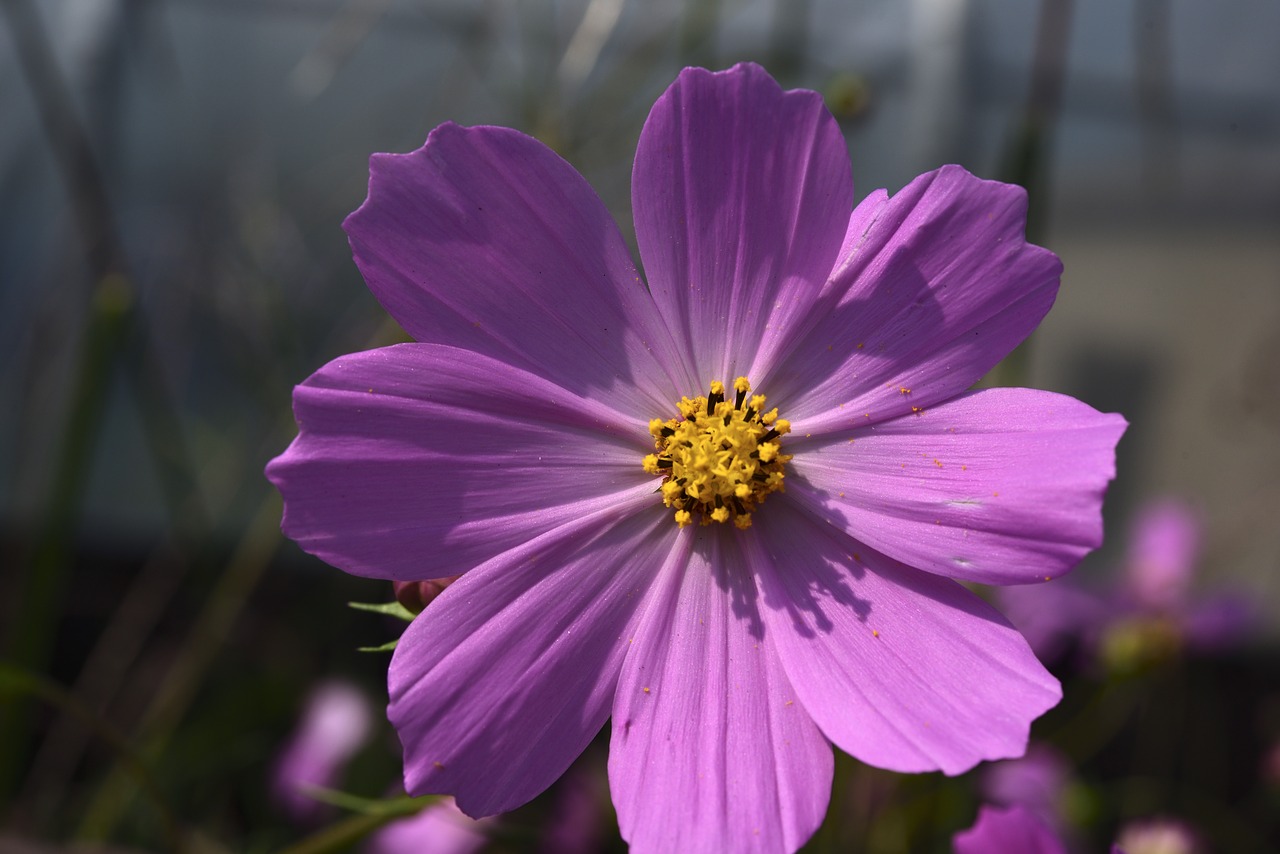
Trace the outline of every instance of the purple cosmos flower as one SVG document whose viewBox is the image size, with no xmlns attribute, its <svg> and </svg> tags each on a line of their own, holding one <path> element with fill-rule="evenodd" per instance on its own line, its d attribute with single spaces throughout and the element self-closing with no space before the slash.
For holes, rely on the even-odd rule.
<svg viewBox="0 0 1280 854">
<path fill-rule="evenodd" d="M 1209 595 L 1194 593 L 1192 589 L 1203 529 L 1195 513 L 1184 502 L 1165 498 L 1142 507 L 1131 527 L 1126 555 L 1117 583 L 1109 589 L 1090 589 L 1066 579 L 1047 585 L 1003 588 L 1000 592 L 1001 604 L 1042 659 L 1054 660 L 1076 639 L 1115 669 L 1126 670 L 1173 656 L 1183 647 L 1207 652 L 1231 645 L 1247 632 L 1254 617 L 1245 599 L 1233 593 Z"/>
<path fill-rule="evenodd" d="M 1166 499 L 1146 505 L 1139 513 L 1131 531 L 1125 567 L 1125 585 L 1135 606 L 1148 611 L 1168 611 L 1181 607 L 1188 597 L 1202 538 L 1202 527 L 1194 512 L 1183 503 L 1172 499 Z"/>
<path fill-rule="evenodd" d="M 956 854 L 1066 854 L 1067 849 L 1060 837 L 1031 809 L 1022 805 L 1003 807 L 985 805 L 979 811 L 978 818 L 972 827 L 953 836 L 953 849 Z"/>
<path fill-rule="evenodd" d="M 1023 757 L 989 764 L 982 770 L 981 787 L 985 799 L 999 805 L 1019 805 L 1027 808 L 1048 825 L 1056 830 L 1062 830 L 1061 808 L 1065 790 L 1072 781 L 1071 769 L 1066 757 L 1050 745 L 1033 741 Z"/>
<path fill-rule="evenodd" d="M 273 799 L 290 815 L 300 821 L 311 821 L 323 814 L 326 805 L 309 796 L 308 787 L 333 788 L 337 783 L 344 768 L 371 734 L 374 718 L 371 703 L 359 689 L 349 683 L 334 681 L 320 684 L 309 695 L 298 727 L 277 759 L 272 776 Z"/>
<path fill-rule="evenodd" d="M 368 200 L 345 222 L 356 260 L 371 290 L 417 342 L 336 359 L 294 391 L 300 436 L 267 470 L 286 498 L 284 530 L 307 550 L 354 574 L 403 580 L 460 575 L 405 631 L 389 667 L 390 717 L 403 741 L 408 792 L 449 792 L 474 817 L 516 808 L 548 787 L 612 717 L 609 777 L 622 834 L 637 851 L 795 850 L 819 826 L 830 793 L 833 743 L 862 760 L 891 770 L 956 772 L 1024 751 L 1030 721 L 1058 702 L 1061 689 L 1006 620 L 953 579 L 1016 584 L 1062 575 L 1101 540 L 1100 504 L 1124 421 L 1061 395 L 1025 389 L 966 390 L 1037 326 L 1055 298 L 1061 267 L 1055 255 L 1024 242 L 1025 193 L 949 166 L 918 178 L 893 197 L 876 191 L 854 209 L 846 142 L 816 92 L 783 90 L 758 66 L 742 64 L 720 74 L 687 68 L 653 107 L 640 139 L 633 169 L 633 210 L 646 287 L 611 216 L 581 176 L 540 142 L 506 128 L 439 126 L 416 153 L 373 156 Z"/>
<path fill-rule="evenodd" d="M 489 840 L 486 833 L 492 819 L 475 820 L 464 815 L 451 800 L 446 799 L 431 805 L 415 815 L 388 824 L 371 837 L 364 849 L 365 854 L 472 854 L 481 850 Z"/>
<path fill-rule="evenodd" d="M 1237 643 L 1249 630 L 1255 616 L 1248 600 L 1236 592 L 1207 593 L 1192 590 L 1203 538 L 1203 524 L 1197 513 L 1182 501 L 1164 498 L 1143 508 L 1133 526 L 1126 564 L 1122 605 L 1130 616 L 1166 619 L 1190 648 L 1210 652 Z"/>
</svg>

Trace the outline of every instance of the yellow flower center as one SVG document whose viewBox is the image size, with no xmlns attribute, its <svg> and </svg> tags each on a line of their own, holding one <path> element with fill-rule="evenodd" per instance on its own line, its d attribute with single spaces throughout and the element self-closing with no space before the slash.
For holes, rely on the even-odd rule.
<svg viewBox="0 0 1280 854">
<path fill-rule="evenodd" d="M 691 523 L 697 513 L 701 524 L 726 523 L 731 517 L 739 530 L 751 526 L 751 514 L 770 493 L 784 490 L 784 465 L 792 457 L 781 453 L 780 437 L 790 432 L 790 422 L 779 418 L 777 408 L 765 412 L 766 397 L 757 394 L 748 398 L 750 384 L 745 376 L 734 381 L 735 402 L 726 402 L 723 382 L 712 382 L 708 396 L 693 398 L 684 397 L 676 404 L 682 417 L 665 420 L 654 419 L 648 424 L 657 452 L 643 457 L 643 467 L 647 473 L 664 476 L 660 491 L 665 505 L 674 509 L 674 519 L 681 528 Z"/>
</svg>

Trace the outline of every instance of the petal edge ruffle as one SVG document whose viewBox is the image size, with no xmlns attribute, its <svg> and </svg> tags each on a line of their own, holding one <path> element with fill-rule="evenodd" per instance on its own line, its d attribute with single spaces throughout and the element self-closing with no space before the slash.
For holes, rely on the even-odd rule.
<svg viewBox="0 0 1280 854">
<path fill-rule="evenodd" d="M 668 406 L 688 389 L 683 357 L 677 353 L 615 223 L 596 193 L 576 170 L 539 141 L 508 128 L 462 127 L 448 122 L 432 131 L 423 147 L 409 154 L 378 154 L 370 159 L 369 197 L 344 223 L 356 262 L 373 294 L 416 340 L 469 349 L 521 367 L 583 395 L 610 396 L 619 410 L 647 420 L 655 406 Z"/>
<path fill-rule="evenodd" d="M 689 353 L 699 391 L 708 382 L 764 372 L 786 327 L 809 310 L 836 260 L 852 205 L 852 181 L 846 142 L 817 92 L 785 91 L 759 66 L 744 62 L 722 73 L 686 68 L 653 106 L 639 140 L 631 179 L 637 241 L 655 301 L 683 351 Z"/>
<path fill-rule="evenodd" d="M 948 166 L 919 177 L 885 202 L 875 193 L 854 211 L 867 223 L 862 239 L 855 244 L 846 239 L 846 252 L 811 314 L 788 337 L 787 357 L 760 383 L 773 402 L 780 404 L 797 431 L 817 434 L 846 427 L 856 418 L 879 421 L 935 405 L 969 388 L 1038 326 L 1056 298 L 1062 265 L 1054 254 L 1025 240 L 1026 193 L 1020 187 L 979 179 L 957 166 Z"/>
</svg>

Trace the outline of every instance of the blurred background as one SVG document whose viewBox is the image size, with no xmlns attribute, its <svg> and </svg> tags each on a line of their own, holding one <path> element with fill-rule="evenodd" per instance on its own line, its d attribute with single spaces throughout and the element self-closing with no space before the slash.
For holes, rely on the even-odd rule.
<svg viewBox="0 0 1280 854">
<path fill-rule="evenodd" d="M 540 137 L 584 173 L 629 233 L 629 173 L 645 113 L 682 66 L 761 62 L 784 86 L 820 90 L 846 133 L 859 197 L 950 161 L 1031 190 L 1030 236 L 1062 256 L 1066 270 L 1058 304 L 1038 333 L 989 380 L 1059 390 L 1130 419 L 1107 505 L 1108 543 L 1075 573 L 1063 600 L 1006 603 L 1015 624 L 1087 605 L 1039 649 L 1066 683 L 1067 700 L 1034 730 L 1057 775 L 1046 813 L 1080 851 L 1100 850 L 1145 821 L 1173 819 L 1190 851 L 1280 851 L 1280 105 L 1280 3 L 1262 0 L 1215 4 L 1168 0 L 688 0 L 2 0 L 0 57 L 0 850 L 395 850 L 392 837 L 365 834 L 423 806 L 398 798 L 399 748 L 382 715 L 386 654 L 356 651 L 392 640 L 403 623 L 344 603 L 392 601 L 390 587 L 328 568 L 279 536 L 280 503 L 261 470 L 294 436 L 289 390 L 332 357 L 403 339 L 355 271 L 340 221 L 364 199 L 369 153 L 412 151 L 439 122 L 507 125 Z M 984 801 L 1008 800 L 984 768 L 959 778 L 899 777 L 840 760 L 831 814 L 812 851 L 944 851 Z M 597 742 L 562 783 L 518 814 L 475 828 L 433 806 L 427 838 L 460 838 L 458 850 L 620 851 Z M 1171 498 L 1196 545 L 1177 559 L 1177 598 L 1140 596 L 1144 508 Z M 332 770 L 298 772 L 310 795 L 289 789 L 287 757 L 311 736 L 330 748 Z"/>
</svg>

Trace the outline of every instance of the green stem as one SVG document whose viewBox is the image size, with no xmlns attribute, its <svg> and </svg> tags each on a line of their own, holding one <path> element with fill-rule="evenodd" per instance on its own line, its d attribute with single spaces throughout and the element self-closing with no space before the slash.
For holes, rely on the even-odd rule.
<svg viewBox="0 0 1280 854">
<path fill-rule="evenodd" d="M 1006 149 L 998 173 L 999 180 L 1021 186 L 1029 193 L 1025 235 L 1029 242 L 1044 245 L 1047 232 L 1047 213 L 1050 194 L 1049 170 L 1052 138 L 1059 111 L 1066 69 L 1067 46 L 1073 9 L 1073 0 L 1043 0 L 1040 10 L 1029 97 Z M 987 374 L 980 383 L 981 387 L 1024 386 L 1029 382 L 1032 336 L 1025 340 Z"/>
<path fill-rule="evenodd" d="M 185 850 L 184 836 L 175 815 L 162 796 L 146 765 L 119 731 L 94 714 L 64 688 L 49 678 L 8 663 L 0 662 L 0 694 L 35 697 L 79 721 L 111 749 L 124 773 L 144 792 L 156 809 L 163 824 L 167 847 L 177 853 Z"/>
<path fill-rule="evenodd" d="M 273 492 L 264 501 L 227 565 L 162 684 L 153 697 L 136 729 L 135 739 L 141 743 L 143 756 L 158 755 L 188 710 L 209 666 L 222 646 L 242 608 L 280 545 L 279 523 L 281 508 L 279 497 Z M 132 800 L 133 792 L 125 783 L 123 769 L 115 767 L 99 787 L 85 812 L 78 834 L 82 839 L 107 840 Z"/>
<path fill-rule="evenodd" d="M 438 795 L 417 798 L 403 798 L 376 804 L 377 808 L 345 818 L 282 850 L 277 854 L 324 854 L 345 850 L 372 832 L 396 819 L 416 814 L 439 799 Z"/>
<path fill-rule="evenodd" d="M 99 284 L 85 336 L 76 385 L 61 442 L 46 508 L 29 558 L 20 564 L 16 601 L 22 605 L 13 611 L 5 640 L 6 655 L 17 665 L 37 672 L 45 667 L 58 622 L 59 600 L 64 587 L 68 545 L 72 538 L 77 509 L 87 481 L 94 443 L 104 413 L 114 353 L 128 326 L 129 285 L 121 276 L 108 276 Z M 10 747 L 0 751 L 0 803 L 15 790 L 27 755 L 27 734 L 30 710 L 20 701 L 0 707 L 0 743 Z"/>
</svg>

